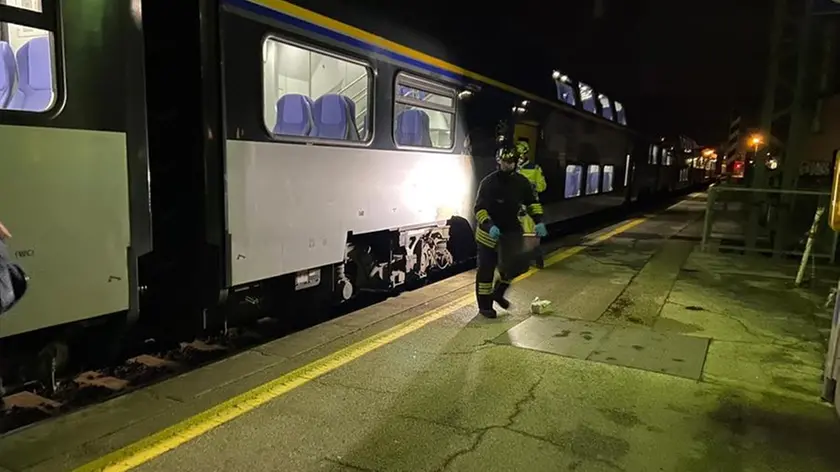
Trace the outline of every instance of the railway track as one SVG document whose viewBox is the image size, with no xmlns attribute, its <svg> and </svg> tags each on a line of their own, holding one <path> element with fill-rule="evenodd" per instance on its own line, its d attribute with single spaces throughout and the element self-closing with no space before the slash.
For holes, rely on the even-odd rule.
<svg viewBox="0 0 840 472">
<path fill-rule="evenodd" d="M 158 348 L 152 339 L 140 353 L 109 367 L 96 370 L 80 371 L 47 381 L 35 381 L 17 386 L 9 394 L 2 397 L 2 408 L 0 412 L 0 435 L 101 402 L 111 399 L 226 358 L 248 349 L 280 338 L 296 331 L 283 326 L 276 318 L 265 317 L 248 326 L 232 328 L 225 333 L 210 337 L 198 338 L 167 349 Z M 552 227 L 552 239 L 585 230 L 592 230 L 630 217 L 635 213 L 654 210 L 675 202 L 678 197 L 672 197 L 665 200 L 636 206 L 629 212 L 616 211 L 584 217 L 578 220 L 564 222 L 561 227 Z M 330 318 L 349 313 L 382 300 L 382 295 L 371 295 L 337 310 Z M 472 268 L 468 265 L 426 282 L 430 283 Z"/>
<path fill-rule="evenodd" d="M 199 338 L 189 342 L 182 342 L 176 347 L 166 350 L 149 349 L 145 353 L 131 357 L 115 365 L 101 369 L 84 371 L 54 379 L 50 382 L 36 381 L 17 386 L 14 392 L 2 398 L 3 407 L 0 411 L 0 435 L 28 425 L 59 416 L 89 405 L 96 404 L 189 371 L 230 356 L 254 346 L 279 338 L 289 332 L 278 328 L 278 323 L 269 317 L 258 321 L 255 326 L 231 329 L 223 335 L 207 338 Z"/>
</svg>

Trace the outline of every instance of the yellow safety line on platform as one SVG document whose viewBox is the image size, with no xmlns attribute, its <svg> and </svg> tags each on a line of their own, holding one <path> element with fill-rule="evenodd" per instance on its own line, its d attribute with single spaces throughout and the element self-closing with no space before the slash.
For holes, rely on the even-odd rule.
<svg viewBox="0 0 840 472">
<path fill-rule="evenodd" d="M 364 355 L 451 314 L 463 307 L 474 303 L 474 294 L 469 294 L 419 316 L 344 348 L 211 408 L 154 434 L 75 469 L 76 472 L 106 471 L 110 472 L 127 471 L 143 464 L 286 393 L 357 359 Z M 545 259 L 545 266 L 555 264 L 584 250 L 591 245 L 601 243 L 642 223 L 649 218 L 637 218 L 592 239 L 586 246 L 580 245 L 555 251 Z M 539 271 L 532 269 L 514 280 L 523 280 Z"/>
</svg>

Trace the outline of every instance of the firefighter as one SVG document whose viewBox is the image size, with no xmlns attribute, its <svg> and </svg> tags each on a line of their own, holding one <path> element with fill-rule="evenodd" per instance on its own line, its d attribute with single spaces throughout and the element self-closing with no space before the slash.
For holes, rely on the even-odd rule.
<svg viewBox="0 0 840 472">
<path fill-rule="evenodd" d="M 535 222 L 535 233 L 542 238 L 548 234 L 542 220 L 543 210 L 536 195 L 527 179 L 516 171 L 519 156 L 515 149 L 501 149 L 497 157 L 498 169 L 483 179 L 479 185 L 474 208 L 477 224 L 475 237 L 478 249 L 478 265 L 476 279 L 476 295 L 479 313 L 488 318 L 496 318 L 496 312 L 493 307 L 494 300 L 503 309 L 509 308 L 510 303 L 504 296 L 512 280 L 517 274 L 510 274 L 500 271 L 500 279 L 494 284 L 494 277 L 498 262 L 498 254 L 497 247 L 500 237 L 511 238 L 522 238 L 523 231 L 519 218 L 519 212 L 523 205 Z"/>
<path fill-rule="evenodd" d="M 517 152 L 519 155 L 519 173 L 527 178 L 538 197 L 545 190 L 547 186 L 541 167 L 534 162 L 531 162 L 529 158 L 529 146 L 527 142 L 519 142 L 517 145 Z M 537 246 L 533 253 L 536 267 L 542 269 L 544 266 L 544 260 L 541 247 Z M 527 214 L 522 214 L 522 223 L 528 233 L 533 225 L 529 220 Z"/>
</svg>

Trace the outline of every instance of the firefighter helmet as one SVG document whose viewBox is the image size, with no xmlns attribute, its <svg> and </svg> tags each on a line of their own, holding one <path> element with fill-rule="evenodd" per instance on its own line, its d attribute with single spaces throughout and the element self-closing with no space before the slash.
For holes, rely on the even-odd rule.
<svg viewBox="0 0 840 472">
<path fill-rule="evenodd" d="M 499 163 L 503 162 L 518 163 L 519 156 L 515 149 L 506 146 L 498 150 L 496 158 Z"/>
</svg>

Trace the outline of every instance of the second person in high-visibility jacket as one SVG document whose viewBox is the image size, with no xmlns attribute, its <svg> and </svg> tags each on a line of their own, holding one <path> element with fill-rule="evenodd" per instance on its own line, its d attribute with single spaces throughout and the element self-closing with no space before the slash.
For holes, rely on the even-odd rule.
<svg viewBox="0 0 840 472">
<path fill-rule="evenodd" d="M 529 152 L 529 145 L 525 142 L 519 142 L 517 145 L 517 153 L 519 156 L 519 163 L 518 172 L 528 179 L 535 193 L 539 199 L 539 195 L 546 190 L 547 185 L 541 167 L 534 162 L 531 162 L 528 156 Z M 541 247 L 538 245 L 533 253 L 536 267 L 542 269 L 544 266 L 544 257 Z M 532 222 L 526 212 L 523 212 L 522 218 L 524 227 L 526 232 L 531 232 Z"/>
</svg>

